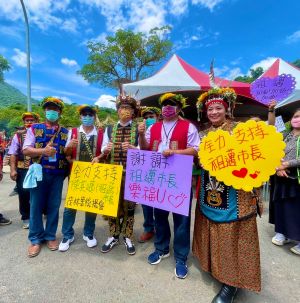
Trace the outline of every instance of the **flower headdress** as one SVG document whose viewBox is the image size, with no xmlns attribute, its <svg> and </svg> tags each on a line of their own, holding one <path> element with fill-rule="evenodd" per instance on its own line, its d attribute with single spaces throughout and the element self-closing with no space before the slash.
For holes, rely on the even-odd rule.
<svg viewBox="0 0 300 303">
<path fill-rule="evenodd" d="M 210 105 L 214 103 L 218 103 L 222 104 L 225 108 L 228 114 L 232 119 L 233 115 L 233 109 L 234 111 L 237 95 L 234 89 L 229 87 L 219 87 L 215 82 L 214 72 L 213 67 L 213 60 L 210 67 L 209 80 L 210 78 L 210 84 L 212 88 L 206 92 L 202 93 L 197 100 L 196 104 L 198 113 L 198 121 L 200 121 L 200 113 L 202 113 L 205 106 L 205 110 Z"/>
<path fill-rule="evenodd" d="M 26 112 L 22 114 L 22 120 L 23 120 L 28 117 L 32 117 L 33 118 L 38 122 L 40 118 L 39 114 L 32 112 Z"/>
<path fill-rule="evenodd" d="M 153 113 L 157 115 L 160 115 L 161 114 L 161 110 L 157 107 L 152 107 L 142 106 L 144 107 L 140 107 L 140 113 L 143 118 L 144 114 L 149 113 Z"/>
<path fill-rule="evenodd" d="M 89 110 L 91 111 L 95 114 L 97 113 L 98 109 L 98 107 L 97 106 L 93 106 L 86 104 L 82 104 L 84 105 L 80 105 L 77 109 L 78 113 L 80 114 L 83 113 L 81 112 L 85 110 Z"/>
<path fill-rule="evenodd" d="M 167 100 L 169 100 L 173 101 L 177 103 L 180 103 L 182 108 L 184 108 L 188 106 L 186 103 L 187 98 L 184 98 L 183 95 L 179 94 L 169 93 L 164 93 L 159 99 L 159 103 L 161 106 L 163 102 Z"/>
<path fill-rule="evenodd" d="M 60 99 L 55 97 L 45 97 L 41 102 L 41 107 L 42 105 L 43 109 L 48 105 L 52 104 L 57 106 L 61 110 L 63 110 L 64 106 L 64 102 Z"/>
</svg>

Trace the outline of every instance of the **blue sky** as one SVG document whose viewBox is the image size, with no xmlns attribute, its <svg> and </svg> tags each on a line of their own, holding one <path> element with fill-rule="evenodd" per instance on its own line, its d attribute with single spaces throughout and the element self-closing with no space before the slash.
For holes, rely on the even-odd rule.
<svg viewBox="0 0 300 303">
<path fill-rule="evenodd" d="M 98 104 L 102 106 L 114 106 L 109 100 L 116 95 L 117 91 L 89 84 L 80 76 L 75 73 L 87 60 L 88 53 L 86 43 L 89 40 L 103 41 L 105 36 L 113 34 L 119 28 L 145 32 L 154 27 L 166 25 L 172 26 L 170 37 L 174 44 L 174 52 L 200 70 L 207 71 L 213 57 L 215 61 L 215 73 L 221 77 L 231 78 L 248 73 L 250 68 L 261 66 L 266 69 L 278 56 L 289 62 L 300 58 L 300 25 L 299 21 L 300 1 L 294 0 L 160 0 L 24 0 L 29 16 L 31 36 L 32 78 L 32 96 L 37 99 L 50 95 L 61 97 L 67 102 Z M 10 61 L 13 70 L 5 74 L 6 81 L 26 93 L 26 75 L 25 30 L 20 0 L 0 0 L 0 53 Z"/>
</svg>

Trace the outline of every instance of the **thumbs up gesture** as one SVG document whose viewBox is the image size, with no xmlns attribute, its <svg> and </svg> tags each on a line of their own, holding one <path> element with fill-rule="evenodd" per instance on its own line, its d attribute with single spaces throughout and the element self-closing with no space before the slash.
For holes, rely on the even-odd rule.
<svg viewBox="0 0 300 303">
<path fill-rule="evenodd" d="M 146 122 L 144 118 L 143 122 L 139 123 L 138 126 L 138 132 L 140 135 L 144 135 L 146 131 Z"/>
<path fill-rule="evenodd" d="M 76 137 L 73 133 L 72 138 L 70 141 L 70 142 L 67 147 L 74 148 L 76 148 L 79 142 L 77 138 L 76 140 Z"/>
<path fill-rule="evenodd" d="M 42 154 L 49 157 L 53 157 L 56 153 L 56 149 L 52 146 L 52 143 L 48 144 L 44 149 L 43 147 L 43 152 Z"/>
</svg>

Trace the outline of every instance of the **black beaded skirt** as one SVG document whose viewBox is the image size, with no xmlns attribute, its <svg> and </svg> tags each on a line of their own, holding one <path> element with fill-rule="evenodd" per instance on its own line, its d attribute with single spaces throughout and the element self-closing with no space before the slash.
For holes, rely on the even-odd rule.
<svg viewBox="0 0 300 303">
<path fill-rule="evenodd" d="M 273 181 L 271 188 L 271 195 L 269 211 L 270 212 L 269 221 L 270 223 L 275 224 L 275 232 L 282 233 L 288 238 L 293 240 L 300 241 L 300 185 L 297 179 L 288 178 L 280 177 L 275 176 L 271 182 Z"/>
</svg>

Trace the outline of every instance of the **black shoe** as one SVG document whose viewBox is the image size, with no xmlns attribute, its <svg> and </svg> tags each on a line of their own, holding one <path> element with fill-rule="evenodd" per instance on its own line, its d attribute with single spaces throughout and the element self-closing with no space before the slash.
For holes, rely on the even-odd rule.
<svg viewBox="0 0 300 303">
<path fill-rule="evenodd" d="M 102 253 L 106 253 L 110 251 L 113 247 L 119 243 L 119 239 L 118 238 L 110 237 L 109 237 L 105 244 L 102 246 L 101 251 Z"/>
<path fill-rule="evenodd" d="M 127 253 L 130 255 L 134 255 L 136 252 L 135 248 L 132 242 L 129 238 L 125 238 L 124 236 L 124 242 L 126 249 Z"/>
<path fill-rule="evenodd" d="M 234 301 L 235 296 L 238 289 L 235 287 L 224 284 L 223 285 L 219 293 L 215 297 L 212 302 L 213 303 L 233 303 Z"/>
<path fill-rule="evenodd" d="M 11 220 L 6 218 L 2 216 L 0 218 L 0 226 L 8 225 L 12 223 L 12 221 Z"/>
</svg>

